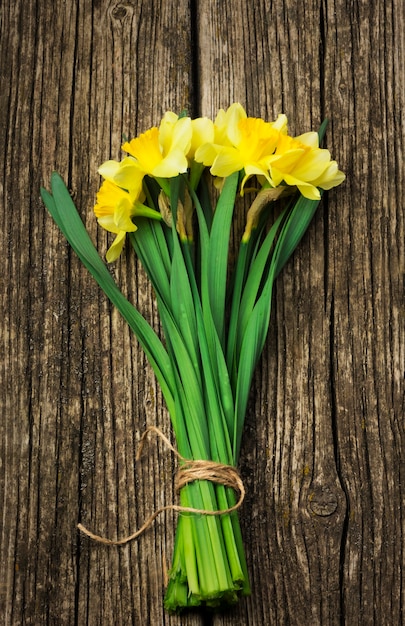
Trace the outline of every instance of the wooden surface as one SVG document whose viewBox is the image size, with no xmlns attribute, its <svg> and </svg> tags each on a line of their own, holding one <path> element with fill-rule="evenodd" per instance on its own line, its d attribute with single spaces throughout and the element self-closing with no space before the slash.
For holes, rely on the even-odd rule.
<svg viewBox="0 0 405 626">
<path fill-rule="evenodd" d="M 401 0 L 306 0 L 192 1 L 90 0 L 70 2 L 3 0 L 0 5 L 0 192 L 2 214 L 0 492 L 0 621 L 6 625 L 179 625 L 398 625 L 405 622 L 405 515 L 404 352 L 404 170 L 403 166 L 404 48 L 404 8 Z M 347 175 L 346 183 L 326 197 L 299 249 L 278 281 L 270 333 L 253 386 L 240 465 L 248 494 L 241 516 L 253 594 L 228 613 L 169 616 L 162 609 L 166 570 L 171 560 L 175 517 L 168 512 L 138 541 L 124 548 L 100 547 L 77 534 L 79 520 L 111 538 L 124 535 L 138 527 L 151 511 L 173 500 L 173 458 L 158 444 L 135 465 L 134 450 L 145 425 L 154 423 L 170 433 L 170 422 L 152 373 L 134 338 L 68 247 L 40 201 L 39 190 L 56 168 L 67 182 L 89 230 L 101 253 L 107 249 L 107 236 L 97 228 L 91 209 L 98 184 L 97 166 L 109 158 L 120 158 L 121 138 L 146 130 L 168 109 L 210 115 L 234 101 L 243 102 L 249 114 L 272 118 L 281 111 L 288 115 L 292 133 L 316 129 L 325 115 L 331 119 L 326 144 Z M 123 290 L 153 324 L 158 324 L 153 296 L 143 274 L 128 255 L 113 270 Z"/>
</svg>

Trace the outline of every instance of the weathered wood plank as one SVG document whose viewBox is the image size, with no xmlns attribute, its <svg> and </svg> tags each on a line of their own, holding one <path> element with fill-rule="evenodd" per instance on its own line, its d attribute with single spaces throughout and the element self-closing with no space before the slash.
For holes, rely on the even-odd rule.
<svg viewBox="0 0 405 626">
<path fill-rule="evenodd" d="M 343 3 L 328 3 L 327 8 L 325 100 L 328 104 L 327 112 L 335 122 L 332 128 L 333 141 L 346 156 L 350 174 L 335 211 L 330 208 L 328 290 L 333 301 L 332 352 L 334 404 L 338 460 L 341 478 L 349 503 L 342 557 L 342 607 L 347 623 L 401 623 L 403 619 L 404 515 L 404 432 L 404 223 L 403 111 L 404 99 L 404 5 L 396 2 L 361 2 L 351 9 Z"/>
<path fill-rule="evenodd" d="M 74 584 L 76 568 L 74 518 L 69 516 L 77 509 L 79 432 L 73 423 L 66 429 L 65 406 L 69 399 L 73 415 L 80 397 L 75 377 L 68 368 L 67 258 L 66 246 L 58 244 L 57 232 L 47 229 L 45 216 L 38 199 L 38 185 L 41 178 L 41 165 L 48 169 L 52 162 L 43 154 L 47 149 L 55 154 L 55 143 L 64 146 L 64 159 L 68 161 L 69 127 L 57 121 L 69 118 L 69 91 L 71 87 L 71 53 L 74 49 L 75 35 L 67 30 L 62 34 L 55 26 L 55 16 L 51 6 L 44 7 L 39 18 L 39 7 L 17 3 L 7 6 L 3 2 L 1 26 L 2 125 L 2 180 L 3 232 L 8 242 L 4 259 L 2 311 L 3 328 L 2 355 L 2 454 L 3 464 L 1 497 L 3 516 L 1 550 L 2 576 L 1 613 L 8 624 L 37 623 L 58 612 L 66 622 L 75 618 Z M 55 97 L 42 100 L 43 79 L 56 84 Z M 65 65 L 58 64 L 63 44 L 66 46 Z M 48 48 L 44 48 L 46 27 L 50 30 Z M 62 11 L 59 17 L 60 24 L 71 19 Z M 62 579 L 64 591 L 62 596 L 57 586 Z M 73 374 L 77 362 L 70 362 Z M 44 76 L 43 65 L 49 68 Z"/>
</svg>

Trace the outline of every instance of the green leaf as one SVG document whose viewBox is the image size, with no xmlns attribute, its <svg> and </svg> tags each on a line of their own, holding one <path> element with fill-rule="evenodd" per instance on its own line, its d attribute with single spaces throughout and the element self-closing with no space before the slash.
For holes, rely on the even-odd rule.
<svg viewBox="0 0 405 626">
<path fill-rule="evenodd" d="M 196 207 L 199 226 L 200 258 L 201 274 L 201 298 L 198 291 L 198 284 L 195 278 L 194 291 L 194 301 L 201 303 L 201 312 L 196 308 L 200 342 L 200 347 L 204 366 L 206 362 L 206 381 L 212 376 L 217 397 L 217 401 L 220 411 L 215 413 L 219 420 L 225 419 L 226 425 L 222 425 L 223 429 L 227 428 L 228 432 L 227 436 L 230 440 L 233 435 L 234 399 L 223 349 L 214 321 L 210 304 L 208 273 L 210 241 L 210 234 L 208 230 L 204 211 L 196 194 L 191 190 L 191 194 Z M 208 360 L 205 361 L 205 350 L 208 350 Z M 191 261 L 189 260 L 190 273 L 191 276 Z M 227 449 L 230 450 L 230 443 L 227 443 Z"/>
<path fill-rule="evenodd" d="M 156 222 L 141 217 L 137 221 L 138 230 L 129 234 L 130 241 L 146 272 L 157 295 L 164 300 L 164 301 L 170 307 L 170 285 L 171 261 L 165 238 L 162 231 L 163 226 L 161 222 Z"/>
<path fill-rule="evenodd" d="M 169 409 L 175 411 L 173 399 L 173 390 L 174 384 L 169 357 L 158 337 L 145 319 L 137 310 L 124 296 L 116 284 L 104 263 L 101 259 L 88 234 L 66 187 L 61 177 L 55 171 L 51 178 L 52 195 L 41 187 L 41 196 L 52 217 L 84 265 L 90 272 L 104 292 L 121 313 L 137 337 L 148 358 L 160 384 Z"/>
<path fill-rule="evenodd" d="M 300 196 L 294 205 L 284 225 L 279 238 L 277 252 L 275 256 L 276 262 L 274 270 L 275 277 L 279 274 L 291 256 L 301 240 L 309 226 L 312 220 L 320 201 L 318 200 L 310 200 Z"/>
<path fill-rule="evenodd" d="M 271 310 L 272 292 L 274 280 L 274 275 L 270 272 L 267 278 L 265 286 L 249 318 L 243 337 L 240 353 L 237 381 L 235 408 L 234 449 L 235 458 L 238 459 L 240 449 L 243 427 L 253 374 L 265 343 L 269 325 Z"/>
<path fill-rule="evenodd" d="M 285 210 L 279 216 L 267 234 L 255 257 L 250 266 L 244 289 L 241 297 L 237 324 L 237 328 L 234 349 L 234 354 L 238 365 L 240 357 L 240 352 L 245 330 L 263 284 L 266 280 L 269 270 L 274 242 L 283 220 L 285 216 Z"/>
<path fill-rule="evenodd" d="M 207 256 L 205 260 L 206 266 L 201 268 L 202 274 L 206 273 L 210 308 L 215 326 L 222 345 L 224 346 L 226 289 L 228 262 L 228 253 L 232 220 L 239 177 L 239 173 L 235 173 L 225 179 L 224 185 L 216 207 L 210 232 Z M 207 305 L 203 301 L 203 306 Z"/>
<path fill-rule="evenodd" d="M 199 305 L 194 299 L 186 266 L 177 232 L 173 224 L 173 257 L 171 279 L 170 283 L 171 307 L 173 318 L 177 321 L 178 329 L 182 337 L 193 364 L 194 370 L 199 374 L 201 366 L 198 343 L 198 337 L 195 307 Z"/>
</svg>

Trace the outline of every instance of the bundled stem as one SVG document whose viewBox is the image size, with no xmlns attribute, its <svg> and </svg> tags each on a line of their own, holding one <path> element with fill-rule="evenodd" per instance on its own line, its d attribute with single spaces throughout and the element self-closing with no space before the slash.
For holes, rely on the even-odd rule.
<svg viewBox="0 0 405 626">
<path fill-rule="evenodd" d="M 172 420 L 180 454 L 188 458 L 210 460 L 229 465 L 236 463 L 233 452 L 230 409 L 233 409 L 233 399 L 228 377 L 228 387 L 218 375 L 219 367 L 224 374 L 226 367 L 220 337 L 224 335 L 226 265 L 228 250 L 221 242 L 220 251 L 211 237 L 222 236 L 222 240 L 229 241 L 224 230 L 224 218 L 220 224 L 214 219 L 209 233 L 203 212 L 199 212 L 200 226 L 203 232 L 199 263 L 202 279 L 199 285 L 194 269 L 192 243 L 181 239 L 176 229 L 176 211 L 182 180 L 171 180 L 171 204 L 173 215 L 171 231 L 164 223 L 138 222 L 139 232 L 131 236 L 131 241 L 154 287 L 172 369 L 176 380 L 175 411 Z M 185 597 L 190 607 L 201 603 L 216 605 L 223 601 L 236 601 L 239 592 L 249 593 L 246 565 L 237 513 L 227 513 L 217 519 L 207 516 L 186 515 L 179 519 L 172 569 L 165 603 L 168 609 L 174 610 L 184 605 Z M 236 505 L 235 494 L 231 488 L 205 480 L 182 487 L 180 497 L 182 506 L 216 511 L 227 510 Z M 170 238 L 171 260 L 170 273 L 161 281 L 157 281 L 156 259 L 162 230 L 165 239 Z M 230 229 L 237 185 L 237 175 L 224 188 L 225 200 L 227 194 L 227 228 Z M 215 257 L 209 254 L 210 247 L 216 249 Z M 216 291 L 208 287 L 216 284 Z M 206 280 L 211 275 L 212 283 Z M 219 211 L 216 215 L 224 217 Z"/>
</svg>

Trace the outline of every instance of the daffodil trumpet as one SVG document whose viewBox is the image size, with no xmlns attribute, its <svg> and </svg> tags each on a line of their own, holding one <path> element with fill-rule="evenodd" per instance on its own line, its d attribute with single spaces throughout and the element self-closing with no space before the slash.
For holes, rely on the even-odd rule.
<svg viewBox="0 0 405 626">
<path fill-rule="evenodd" d="M 318 133 L 308 133 L 295 137 L 288 136 L 287 117 L 281 114 L 273 123 L 249 117 L 238 102 L 218 113 L 214 121 L 166 112 L 159 125 L 122 145 L 127 154 L 122 161 L 106 161 L 98 170 L 103 178 L 94 209 L 99 225 L 116 236 L 106 254 L 108 263 L 118 259 L 128 238 L 154 289 L 164 336 L 163 340 L 122 293 L 95 248 L 60 176 L 53 172 L 51 179 L 52 194 L 41 188 L 42 197 L 53 218 L 86 267 L 129 324 L 147 356 L 160 385 L 171 419 L 177 450 L 183 459 L 212 461 L 237 468 L 252 377 L 263 348 L 269 326 L 274 282 L 309 226 L 324 191 L 341 183 L 345 178 L 328 151 L 318 146 L 327 126 L 325 122 Z M 229 605 L 251 592 L 238 511 L 232 510 L 238 498 L 231 487 L 204 479 L 185 484 L 179 493 L 182 507 L 224 513 L 216 516 L 186 512 L 179 516 L 165 605 L 171 612 L 202 605 L 213 607 Z M 229 267 L 229 247 L 236 216 L 241 210 L 237 196 L 254 194 L 240 237 L 234 267 Z M 220 183 L 220 193 L 214 206 L 206 179 L 208 172 Z M 246 185 L 248 181 L 255 185 L 255 193 Z M 276 212 L 272 211 L 274 204 L 281 204 Z"/>
</svg>

